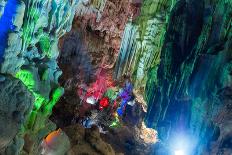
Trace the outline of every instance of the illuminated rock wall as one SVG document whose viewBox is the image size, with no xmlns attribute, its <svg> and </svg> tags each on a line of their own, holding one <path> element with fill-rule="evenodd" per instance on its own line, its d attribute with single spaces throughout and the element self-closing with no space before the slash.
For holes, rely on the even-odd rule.
<svg viewBox="0 0 232 155">
<path fill-rule="evenodd" d="M 57 46 L 59 38 L 71 29 L 73 19 L 75 14 L 77 3 L 79 1 L 65 0 L 10 0 L 6 1 L 0 0 L 0 36 L 1 40 L 0 51 L 0 56 L 1 62 L 0 67 L 1 73 L 9 74 L 21 80 L 25 84 L 27 88 L 33 95 L 35 99 L 34 106 L 32 111 L 24 126 L 22 136 L 27 137 L 27 142 L 31 144 L 25 144 L 27 153 L 32 154 L 36 154 L 36 148 L 39 144 L 39 142 L 49 131 L 54 129 L 54 124 L 49 123 L 48 118 L 52 111 L 53 107 L 63 93 L 63 88 L 60 87 L 58 83 L 58 79 L 62 72 L 60 70 L 57 64 L 56 60 L 59 54 L 58 46 Z M 47 129 L 44 129 L 45 125 Z"/>
<path fill-rule="evenodd" d="M 226 124 L 227 128 L 229 129 L 228 121 L 219 120 L 215 120 L 218 116 L 220 110 L 220 116 L 223 115 L 228 119 L 228 112 L 224 110 L 231 102 L 226 95 L 231 88 L 231 7 L 231 2 L 227 0 L 219 1 L 198 0 L 162 1 L 153 1 L 145 0 L 141 12 L 141 16 L 136 20 L 127 24 L 122 41 L 119 56 L 116 63 L 115 72 L 115 79 L 120 78 L 123 74 L 131 76 L 137 90 L 143 94 L 148 106 L 146 118 L 146 122 L 148 126 L 158 129 L 159 137 L 167 143 L 171 142 L 174 136 L 178 134 L 188 135 L 197 148 L 189 148 L 189 151 L 196 151 L 192 154 L 201 154 L 203 151 L 213 153 L 208 150 L 212 150 L 210 142 L 215 141 L 228 144 L 222 146 L 216 145 L 218 153 L 223 149 L 228 149 L 230 145 L 224 141 L 229 139 L 225 137 L 232 134 L 225 131 L 218 123 Z M 218 138 L 218 131 L 220 127 L 221 132 L 226 132 Z"/>
<path fill-rule="evenodd" d="M 95 0 L 93 1 L 79 1 L 77 9 L 75 18 L 73 24 L 72 31 L 60 39 L 60 45 L 62 52 L 59 60 L 59 64 L 64 74 L 62 75 L 61 80 L 63 84 L 63 82 L 70 83 L 70 81 L 76 81 L 72 79 L 83 80 L 87 85 L 91 80 L 95 80 L 96 76 L 100 70 L 104 70 L 107 74 L 107 78 L 111 80 L 112 79 L 113 69 L 115 65 L 119 50 L 121 41 L 123 34 L 124 29 L 129 17 L 135 18 L 138 11 L 140 7 L 141 2 L 138 3 L 138 5 L 128 0 L 115 0 L 117 1 L 109 0 Z M 71 67 L 67 66 L 71 61 L 73 65 Z"/>
<path fill-rule="evenodd" d="M 135 87 L 140 93 L 144 94 L 146 83 L 148 79 L 149 73 L 148 71 L 152 70 L 153 72 L 157 72 L 157 68 L 160 61 L 160 56 L 162 44 L 168 17 L 170 10 L 172 6 L 175 1 L 165 1 L 161 0 L 157 1 L 153 1 L 145 0 L 142 4 L 141 12 L 139 17 L 128 23 L 124 31 L 123 39 L 122 39 L 120 51 L 116 64 L 115 69 L 115 73 L 114 78 L 118 79 L 124 75 L 131 76 L 133 80 Z M 146 95 L 143 96 L 146 97 Z"/>
<path fill-rule="evenodd" d="M 223 133 L 224 131 L 220 125 L 222 137 L 218 140 L 218 124 L 227 122 L 223 120 L 215 121 L 219 114 L 223 115 L 221 110 L 231 104 L 231 100 L 228 99 L 225 94 L 229 95 L 226 90 L 231 88 L 231 47 L 232 43 L 231 17 L 232 6 L 230 1 L 216 1 L 212 2 L 206 1 L 196 0 L 194 1 L 180 1 L 174 6 L 169 19 L 161 52 L 161 61 L 159 65 L 156 78 L 153 70 L 149 71 L 149 76 L 146 87 L 147 100 L 148 104 L 148 111 L 146 119 L 147 124 L 158 129 L 160 137 L 165 141 L 172 140 L 175 135 L 181 134 L 189 136 L 189 140 L 193 146 L 188 151 L 193 151 L 193 154 L 202 154 L 202 151 L 209 152 L 214 148 L 210 144 L 219 140 L 222 144 L 226 137 Z M 228 150 L 229 146 L 219 146 L 216 150 L 217 153 L 221 152 L 223 149 Z M 227 98 L 226 102 L 221 99 Z M 229 128 L 228 124 L 224 127 Z M 227 117 L 226 111 L 224 116 Z"/>
<path fill-rule="evenodd" d="M 72 58 L 74 77 L 78 71 L 78 67 L 81 67 L 87 78 L 91 79 L 97 69 L 102 68 L 107 70 L 107 76 L 111 76 L 114 68 L 114 78 L 119 79 L 124 75 L 129 75 L 132 79 L 136 91 L 143 96 L 148 105 L 146 120 L 147 126 L 156 128 L 159 132 L 159 138 L 167 142 L 177 133 L 183 133 L 196 137 L 195 141 L 198 148 L 194 153 L 199 155 L 203 150 L 212 154 L 221 150 L 229 148 L 227 142 L 232 134 L 230 130 L 231 88 L 231 70 L 232 28 L 231 23 L 232 5 L 230 0 L 131 0 L 92 0 L 81 0 L 77 1 L 69 0 L 0 0 L 0 66 L 1 76 L 0 81 L 9 80 L 13 83 L 19 79 L 23 82 L 25 86 L 20 86 L 26 95 L 32 94 L 35 99 L 32 111 L 20 132 L 8 148 L 17 146 L 15 152 L 19 151 L 21 146 L 15 139 L 23 136 L 26 140 L 24 151 L 28 154 L 37 154 L 37 148 L 41 139 L 56 126 L 47 120 L 54 106 L 64 91 L 58 84 L 58 79 L 61 73 L 56 60 L 59 54 L 58 41 L 63 35 L 71 29 L 73 19 L 76 14 L 73 24 L 73 31 L 66 35 L 60 42 L 62 53 L 60 58 L 62 69 L 66 70 L 69 66 L 61 61 L 65 58 Z M 214 149 L 204 148 L 212 139 L 221 145 L 213 145 Z M 3 99 L 7 94 L 7 88 L 1 84 Z M 27 115 L 31 108 L 28 100 L 27 108 L 22 110 Z M 0 149 L 4 151 L 9 144 L 3 143 Z M 5 110 L 2 102 L 0 112 Z M 14 119 L 18 121 L 19 117 L 17 113 Z M 67 71 L 64 76 L 71 74 Z M 26 85 L 27 91 L 23 89 Z M 87 53 L 82 51 L 87 49 Z M 221 134 L 217 135 L 220 130 Z"/>
</svg>

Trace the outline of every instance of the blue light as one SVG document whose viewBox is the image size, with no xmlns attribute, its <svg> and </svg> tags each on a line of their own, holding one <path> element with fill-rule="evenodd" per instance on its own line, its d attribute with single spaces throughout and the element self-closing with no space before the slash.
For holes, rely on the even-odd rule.
<svg viewBox="0 0 232 155">
<path fill-rule="evenodd" d="M 5 49 L 7 45 L 8 33 L 16 28 L 15 27 L 13 24 L 13 19 L 15 12 L 16 14 L 16 9 L 18 4 L 17 0 L 8 0 L 4 9 L 4 12 L 0 19 L 0 50 L 0 64 L 3 60 L 3 57 Z"/>
<path fill-rule="evenodd" d="M 182 150 L 177 150 L 173 153 L 175 153 L 175 155 L 185 155 L 184 151 Z"/>
<path fill-rule="evenodd" d="M 195 147 L 196 145 L 196 139 L 192 136 L 185 133 L 176 133 L 176 135 L 172 137 L 169 144 L 171 151 L 174 155 L 192 155 Z"/>
</svg>

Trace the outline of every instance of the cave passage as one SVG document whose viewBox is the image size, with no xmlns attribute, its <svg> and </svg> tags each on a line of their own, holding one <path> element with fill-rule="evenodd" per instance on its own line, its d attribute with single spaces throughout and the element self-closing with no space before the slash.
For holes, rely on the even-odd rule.
<svg viewBox="0 0 232 155">
<path fill-rule="evenodd" d="M 232 155 L 232 0 L 227 0 L 0 0 L 0 155 Z"/>
</svg>

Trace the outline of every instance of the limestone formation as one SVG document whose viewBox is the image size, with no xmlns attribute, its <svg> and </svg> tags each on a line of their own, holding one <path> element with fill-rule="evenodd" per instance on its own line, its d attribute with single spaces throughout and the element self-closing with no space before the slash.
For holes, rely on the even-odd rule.
<svg viewBox="0 0 232 155">
<path fill-rule="evenodd" d="M 55 130 L 57 125 L 62 128 L 70 138 L 71 144 L 69 154 L 114 155 L 120 152 L 127 154 L 173 154 L 172 146 L 176 143 L 172 141 L 179 134 L 187 135 L 191 142 L 191 146 L 187 150 L 195 155 L 206 154 L 231 154 L 232 142 L 231 124 L 232 58 L 232 0 L 227 0 L 0 0 L 0 154 L 7 155 L 39 155 L 41 142 L 50 132 Z M 124 117 L 119 119 L 115 111 L 110 109 L 108 115 L 102 115 L 102 120 L 117 116 L 115 124 L 122 122 L 125 123 L 119 128 L 110 128 L 108 123 L 105 124 L 109 134 L 101 135 L 95 126 L 86 130 L 78 124 L 82 121 L 82 117 L 89 117 L 88 109 L 98 107 L 98 94 L 93 105 L 83 106 L 80 92 L 93 95 L 91 91 L 87 92 L 101 74 L 103 82 L 96 83 L 96 87 L 102 83 L 104 89 L 109 86 L 117 90 L 126 78 L 135 87 L 132 94 L 136 99 L 126 101 Z M 121 102 L 116 95 L 111 104 L 116 110 Z M 148 128 L 141 127 L 144 118 Z M 103 109 L 95 109 L 96 114 Z M 59 100 L 59 105 L 53 108 Z M 157 133 L 153 130 L 151 128 L 157 129 Z"/>
<path fill-rule="evenodd" d="M 64 130 L 69 137 L 70 137 L 71 143 L 71 148 L 68 154 L 71 155 L 80 155 L 84 154 L 89 155 L 115 155 L 115 152 L 110 145 L 103 141 L 100 136 L 100 133 L 96 127 L 94 127 L 90 129 L 84 129 L 82 126 L 78 125 L 72 125 L 74 126 L 69 126 L 64 129 Z"/>
<path fill-rule="evenodd" d="M 4 153 L 5 149 L 12 144 L 12 145 L 16 145 L 13 142 L 18 140 L 13 140 L 22 127 L 22 126 L 32 109 L 34 98 L 32 94 L 27 89 L 23 83 L 19 80 L 9 75 L 0 75 L 0 90 L 1 88 L 0 95 L 0 120 L 1 124 L 0 129 L 0 149 L 4 155 Z M 19 152 L 21 146 L 15 148 L 14 150 L 15 152 Z"/>
<path fill-rule="evenodd" d="M 61 72 L 57 64 L 56 60 L 59 54 L 58 43 L 59 38 L 71 29 L 72 23 L 74 17 L 77 4 L 77 1 L 69 0 L 56 0 L 52 1 L 48 0 L 9 0 L 7 1 L 0 1 L 0 35 L 1 39 L 0 52 L 0 73 L 9 74 L 21 80 L 26 85 L 27 91 L 31 92 L 35 99 L 32 112 L 24 125 L 25 130 L 23 132 L 19 137 L 26 135 L 31 134 L 32 144 L 36 143 L 41 136 L 39 132 L 44 131 L 43 135 L 44 137 L 49 130 L 43 130 L 46 124 L 53 107 L 63 93 L 63 89 L 58 85 L 58 79 L 61 74 Z M 15 100 L 27 102 L 30 98 L 26 99 L 21 93 L 22 99 L 19 95 Z M 9 136 L 9 139 L 16 135 L 17 131 L 22 128 L 15 125 L 14 130 L 15 128 L 14 134 Z M 21 114 L 16 111 L 14 115 L 18 121 L 21 121 Z M 8 96 L 9 103 L 14 104 L 13 97 Z M 15 92 L 24 92 L 24 85 L 21 90 Z M 4 124 L 8 117 L 6 117 L 1 124 Z M 7 110 L 2 107 L 1 106 L 1 111 Z M 12 107 L 12 111 L 16 108 Z M 39 145 L 31 145 L 36 147 Z M 14 154 L 18 154 L 17 150 Z M 34 149 L 29 149 L 29 152 Z M 5 136 L 9 135 L 6 133 Z"/>
</svg>

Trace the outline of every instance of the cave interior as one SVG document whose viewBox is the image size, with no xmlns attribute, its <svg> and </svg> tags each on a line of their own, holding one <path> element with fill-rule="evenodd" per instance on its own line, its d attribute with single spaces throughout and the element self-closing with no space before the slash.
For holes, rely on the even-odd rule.
<svg viewBox="0 0 232 155">
<path fill-rule="evenodd" d="M 0 0 L 0 155 L 232 155 L 232 0 Z"/>
</svg>

